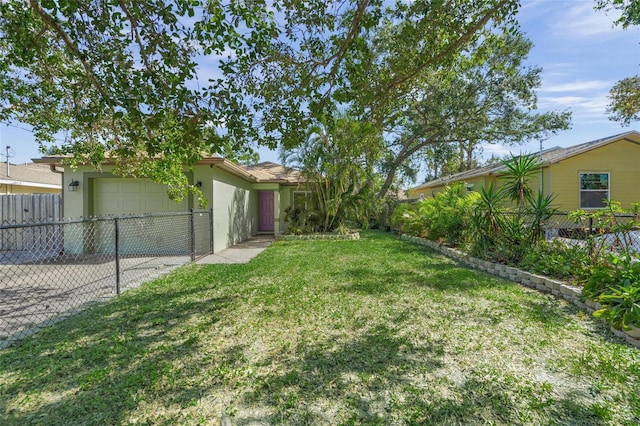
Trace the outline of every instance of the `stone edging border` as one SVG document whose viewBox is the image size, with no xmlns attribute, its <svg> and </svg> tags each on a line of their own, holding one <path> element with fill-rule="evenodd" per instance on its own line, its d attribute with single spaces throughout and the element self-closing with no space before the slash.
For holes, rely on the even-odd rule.
<svg viewBox="0 0 640 426">
<path fill-rule="evenodd" d="M 413 242 L 430 248 L 471 267 L 515 282 L 539 291 L 551 294 L 556 297 L 566 300 L 591 314 L 601 306 L 589 299 L 585 302 L 580 299 L 581 291 L 579 287 L 572 286 L 562 281 L 535 274 L 502 264 L 491 262 L 476 258 L 458 250 L 427 239 L 401 234 L 400 239 Z M 640 338 L 631 335 L 624 331 L 610 327 L 613 334 L 625 340 L 630 344 L 640 348 Z"/>
<path fill-rule="evenodd" d="M 314 234 L 292 235 L 281 234 L 276 237 L 277 240 L 359 240 L 361 235 L 357 232 L 344 235 L 338 234 Z"/>
</svg>

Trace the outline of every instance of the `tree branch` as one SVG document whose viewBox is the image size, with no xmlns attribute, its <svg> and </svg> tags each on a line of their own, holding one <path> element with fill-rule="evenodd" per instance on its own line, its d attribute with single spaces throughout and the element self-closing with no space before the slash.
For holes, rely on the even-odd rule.
<svg viewBox="0 0 640 426">
<path fill-rule="evenodd" d="M 29 0 L 30 5 L 48 27 L 52 29 L 62 40 L 72 55 L 80 61 L 85 71 L 90 78 L 91 82 L 94 87 L 101 95 L 109 106 L 113 106 L 113 101 L 99 82 L 91 66 L 87 60 L 82 58 L 81 54 L 71 38 L 55 20 L 54 18 L 45 11 L 37 1 L 33 0 Z"/>
</svg>

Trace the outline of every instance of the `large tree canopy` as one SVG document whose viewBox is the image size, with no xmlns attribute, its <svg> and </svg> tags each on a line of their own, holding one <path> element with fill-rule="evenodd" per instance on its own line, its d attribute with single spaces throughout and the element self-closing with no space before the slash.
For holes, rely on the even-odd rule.
<svg viewBox="0 0 640 426">
<path fill-rule="evenodd" d="M 338 104 L 347 105 L 354 114 L 381 123 L 385 118 L 388 103 L 412 88 L 417 78 L 429 68 L 446 67 L 462 52 L 475 42 L 493 31 L 512 28 L 516 25 L 513 19 L 518 6 L 518 0 L 479 0 L 445 1 L 421 0 L 386 2 L 379 0 L 356 0 L 348 3 L 316 0 L 296 4 L 295 0 L 289 0 L 275 5 L 278 12 L 284 16 L 280 37 L 271 44 L 262 57 L 244 63 L 239 72 L 246 89 L 255 101 L 253 105 L 266 136 L 277 136 L 285 147 L 297 146 L 303 138 L 306 129 Z M 384 42 L 384 50 L 377 49 Z"/>
<path fill-rule="evenodd" d="M 447 67 L 429 67 L 416 78 L 410 90 L 400 94 L 390 102 L 383 119 L 385 129 L 389 134 L 385 162 L 387 181 L 380 189 L 380 195 L 384 194 L 394 178 L 396 171 L 406 162 L 417 156 L 424 156 L 425 148 L 435 144 L 452 143 L 462 144 L 468 150 L 483 142 L 491 143 L 516 144 L 528 140 L 545 137 L 568 127 L 570 116 L 568 112 L 536 112 L 536 90 L 540 85 L 540 68 L 524 66 L 532 43 L 519 34 L 498 34 L 492 33 L 469 45 L 465 52 L 460 52 Z"/>
<path fill-rule="evenodd" d="M 37 139 L 46 147 L 76 154 L 76 159 L 99 163 L 107 152 L 118 161 L 120 174 L 147 175 L 181 192 L 188 185 L 181 167 L 193 164 L 204 152 L 228 155 L 246 152 L 256 144 L 295 146 L 303 141 L 305 130 L 337 102 L 356 107 L 382 122 L 388 110 L 386 105 L 400 93 L 404 93 L 427 68 L 447 67 L 461 52 L 491 32 L 514 25 L 512 18 L 518 6 L 518 0 L 400 1 L 393 4 L 379 0 L 323 1 L 282 0 L 267 4 L 263 1 L 133 0 L 8 0 L 0 2 L 0 121 L 16 120 L 33 125 Z M 375 55 L 372 36 L 385 37 L 385 55 Z M 60 132 L 66 135 L 64 144 L 52 143 Z"/>
<path fill-rule="evenodd" d="M 99 164 L 107 154 L 117 162 L 117 174 L 148 177 L 169 185 L 170 194 L 178 198 L 190 187 L 182 167 L 193 165 L 205 152 L 239 159 L 250 155 L 255 144 L 293 148 L 306 142 L 310 125 L 327 122 L 338 103 L 386 138 L 369 138 L 376 144 L 365 147 L 369 174 L 375 161 L 381 162 L 387 179 L 378 192 L 384 196 L 399 170 L 407 169 L 429 145 L 455 142 L 464 144 L 468 152 L 480 141 L 516 142 L 567 126 L 566 114 L 533 114 L 539 70 L 521 66 L 531 44 L 518 35 L 514 19 L 518 0 L 424 0 L 385 2 L 380 0 L 324 1 L 283 0 L 272 3 L 235 1 L 161 0 L 28 1 L 12 0 L 0 2 L 0 120 L 16 120 L 33 125 L 36 136 L 46 149 L 75 154 L 75 160 Z M 63 144 L 52 143 L 60 132 L 66 134 Z"/>
<path fill-rule="evenodd" d="M 241 155 L 246 141 L 255 135 L 242 92 L 234 80 L 224 76 L 239 58 L 261 49 L 278 31 L 261 3 L 242 5 L 186 0 L 165 1 L 161 0 L 29 1 L 0 1 L 0 120 L 20 120 L 32 125 L 37 139 L 46 149 L 74 153 L 77 161 L 101 162 L 107 152 L 116 160 L 121 174 L 145 175 L 168 184 L 177 196 L 184 193 L 188 181 L 182 171 L 183 164 L 192 165 L 204 152 L 219 153 L 235 152 Z M 199 73 L 197 59 L 226 53 L 230 57 L 217 63 L 218 74 L 207 82 Z M 66 134 L 64 143 L 52 143 L 59 132 Z"/>
</svg>

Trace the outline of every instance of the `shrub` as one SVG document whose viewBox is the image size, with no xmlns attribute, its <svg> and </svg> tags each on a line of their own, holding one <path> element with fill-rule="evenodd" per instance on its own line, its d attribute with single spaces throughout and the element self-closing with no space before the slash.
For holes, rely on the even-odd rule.
<svg viewBox="0 0 640 426">
<path fill-rule="evenodd" d="M 299 235 L 302 234 L 316 232 L 320 221 L 317 210 L 294 208 L 290 206 L 285 209 L 285 221 L 288 225 L 288 233 Z"/>
<path fill-rule="evenodd" d="M 446 187 L 433 198 L 427 199 L 419 203 L 418 208 L 418 214 L 423 218 L 427 235 L 431 240 L 442 240 L 454 245 L 461 243 L 464 231 L 468 224 L 471 212 L 480 194 L 472 192 L 468 194 L 463 183 L 457 183 Z"/>
<path fill-rule="evenodd" d="M 611 325 L 617 328 L 627 330 L 633 325 L 640 325 L 640 259 L 637 255 L 609 253 L 607 257 L 609 261 L 598 265 L 594 269 L 582 292 L 584 298 L 596 300 L 603 307 L 594 313 L 594 316 L 603 318 Z"/>
<path fill-rule="evenodd" d="M 417 236 L 423 236 L 425 227 L 421 221 L 417 211 L 417 207 L 414 205 L 404 203 L 399 205 L 394 211 L 391 217 L 391 227 L 401 233 Z"/>
<path fill-rule="evenodd" d="M 578 244 L 571 245 L 558 240 L 551 241 L 541 241 L 524 254 L 519 266 L 523 269 L 533 272 L 560 279 L 586 279 L 589 271 L 590 263 L 589 251 L 587 246 Z"/>
</svg>

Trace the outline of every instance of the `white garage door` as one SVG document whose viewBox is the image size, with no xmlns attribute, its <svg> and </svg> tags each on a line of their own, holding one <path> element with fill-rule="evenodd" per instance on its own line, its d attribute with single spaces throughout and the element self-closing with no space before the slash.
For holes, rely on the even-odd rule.
<svg viewBox="0 0 640 426">
<path fill-rule="evenodd" d="M 94 215 L 142 213 L 171 212 L 183 212 L 188 210 L 187 197 L 180 204 L 168 198 L 165 185 L 157 184 L 147 179 L 98 178 L 94 182 Z"/>
</svg>

